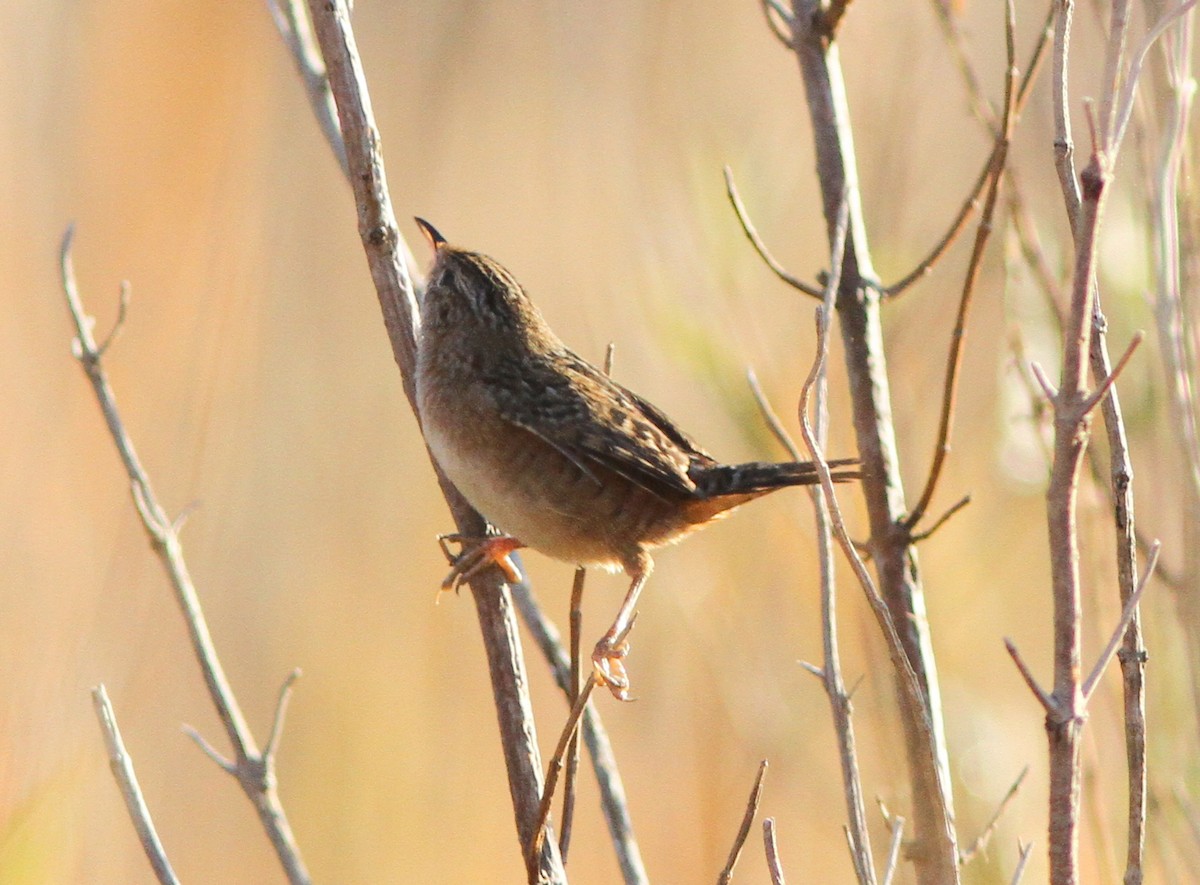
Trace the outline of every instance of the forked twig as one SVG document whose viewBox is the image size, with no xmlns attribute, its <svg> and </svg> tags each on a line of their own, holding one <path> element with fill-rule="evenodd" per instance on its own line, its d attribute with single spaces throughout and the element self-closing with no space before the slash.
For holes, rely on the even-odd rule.
<svg viewBox="0 0 1200 885">
<path fill-rule="evenodd" d="M 1001 147 L 1000 134 L 993 129 L 993 135 L 997 136 L 992 152 L 986 161 L 973 187 L 948 230 L 927 256 L 905 277 L 881 290 L 884 298 L 889 299 L 895 298 L 931 272 L 949 248 L 957 239 L 974 213 L 978 209 L 980 196 L 992 178 L 997 153 Z M 1019 115 L 1031 91 L 1046 54 L 1052 32 L 1052 26 L 1058 10 L 1058 2 L 1051 2 L 1045 24 L 1036 44 L 1017 92 L 1015 114 Z M 977 104 L 987 104 L 979 97 Z"/>
<path fill-rule="evenodd" d="M 156 497 L 148 475 L 125 428 L 102 359 L 103 351 L 94 338 L 92 320 L 86 315 L 76 280 L 71 253 L 73 229 L 66 229 L 60 248 L 61 284 L 76 334 L 72 349 L 87 377 L 130 482 L 132 498 L 152 547 L 163 566 L 184 619 L 192 649 L 210 697 L 235 755 L 229 762 L 209 746 L 207 753 L 237 780 L 253 806 L 292 885 L 311 881 L 278 795 L 274 771 L 273 745 L 278 742 L 278 731 L 266 750 L 260 752 L 219 660 L 183 552 L 175 521 L 170 519 Z M 122 302 L 128 307 L 128 285 L 122 287 Z M 123 307 L 118 320 L 123 322 L 125 311 Z M 104 346 L 114 340 L 110 333 Z"/>
</svg>

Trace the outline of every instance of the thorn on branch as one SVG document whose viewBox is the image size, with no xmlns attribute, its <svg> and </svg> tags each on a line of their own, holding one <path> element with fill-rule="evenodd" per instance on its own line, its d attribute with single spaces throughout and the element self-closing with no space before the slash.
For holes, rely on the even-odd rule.
<svg viewBox="0 0 1200 885">
<path fill-rule="evenodd" d="M 1024 871 L 1032 852 L 1034 843 L 1031 841 L 1022 845 L 1018 840 L 1019 859 L 1010 885 L 1019 885 L 1023 876 Z"/>
<path fill-rule="evenodd" d="M 797 662 L 803 669 L 823 682 L 825 679 L 825 672 L 823 668 L 804 660 L 801 660 Z"/>
</svg>

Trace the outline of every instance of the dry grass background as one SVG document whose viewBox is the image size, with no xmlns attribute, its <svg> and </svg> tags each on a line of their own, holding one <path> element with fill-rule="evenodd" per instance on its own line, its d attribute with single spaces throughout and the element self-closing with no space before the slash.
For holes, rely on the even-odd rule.
<svg viewBox="0 0 1200 885">
<path fill-rule="evenodd" d="M 319 134 L 263 4 L 9 1 L 0 12 L 0 300 L 0 403 L 0 883 L 151 881 L 107 768 L 86 690 L 106 681 L 167 850 L 185 882 L 282 882 L 247 802 L 179 732 L 183 722 L 220 737 L 177 613 L 138 524 L 115 456 L 76 363 L 56 275 L 57 240 L 74 219 L 79 280 L 101 330 L 114 320 L 118 281 L 133 282 L 132 315 L 108 362 L 125 419 L 167 507 L 199 502 L 183 539 L 221 655 L 260 737 L 285 673 L 303 667 L 280 756 L 282 795 L 317 882 L 494 883 L 522 878 L 474 609 L 466 598 L 433 601 L 445 567 L 432 538 L 450 524 L 397 380 L 356 235 L 351 198 Z M 800 80 L 792 60 L 765 31 L 755 4 L 359 3 L 356 21 L 400 216 L 428 216 L 454 241 L 490 252 L 516 272 L 568 343 L 595 360 L 615 341 L 617 377 L 655 400 L 722 458 L 780 457 L 755 415 L 742 372 L 751 363 L 788 423 L 812 353 L 811 304 L 777 283 L 744 242 L 722 193 L 721 164 L 732 165 L 759 226 L 790 269 L 809 276 L 826 263 Z M 798 882 L 849 882 L 837 761 L 822 688 L 795 663 L 821 653 L 808 499 L 784 492 L 660 556 L 642 608 L 630 661 L 638 702 L 621 706 L 602 698 L 651 878 L 664 883 L 712 881 L 724 860 L 760 757 L 771 760 L 763 811 L 778 818 L 785 867 Z M 1006 341 L 1014 324 L 1046 363 L 1056 358 L 1038 301 L 1018 272 L 1005 285 L 1001 236 L 973 318 L 957 442 L 939 498 L 944 507 L 969 490 L 976 501 L 921 549 L 942 684 L 962 836 L 969 840 L 1026 763 L 1032 775 L 966 882 L 1008 882 L 1019 838 L 1039 841 L 1026 882 L 1044 878 L 1045 750 L 1041 714 L 1006 656 L 1000 638 L 1011 635 L 1040 674 L 1048 672 L 1050 627 L 1040 463 Z M 842 37 L 868 216 L 883 277 L 895 279 L 938 237 L 988 151 L 928 10 L 917 3 L 855 7 Z M 1152 587 L 1144 607 L 1150 652 L 1151 882 L 1185 882 L 1196 859 L 1170 791 L 1196 795 L 1200 769 L 1169 591 Z M 886 314 L 897 426 L 912 495 L 928 463 L 961 255 Z M 855 590 L 845 583 L 842 622 L 848 682 L 863 677 L 855 699 L 866 790 L 905 814 L 905 778 L 882 648 Z M 1110 673 L 1086 731 L 1085 880 L 1115 882 L 1123 853 L 1124 782 L 1118 681 Z M 1147 346 L 1125 381 L 1142 520 L 1174 561 L 1174 493 L 1156 357 Z M 1150 322 L 1136 192 L 1112 203 L 1108 302 L 1116 343 Z M 1118 616 L 1109 531 L 1099 495 L 1087 492 L 1081 508 L 1092 654 Z M 1051 164 L 1044 88 L 1025 113 L 1014 154 L 1052 242 L 1065 234 Z M 568 871 L 583 884 L 617 879 L 587 777 Z M 972 3 L 965 20 L 993 95 L 1001 89 L 1001 11 Z M 545 606 L 564 620 L 571 570 L 530 553 L 525 560 Z M 589 636 L 607 624 L 625 586 L 620 578 L 592 576 L 585 605 Z M 537 661 L 530 663 L 543 746 L 553 740 L 566 709 Z M 833 452 L 853 450 L 846 401 L 834 371 Z M 737 879 L 766 881 L 756 836 Z M 1020 3 L 1022 45 L 1029 46 L 1043 7 Z"/>
</svg>

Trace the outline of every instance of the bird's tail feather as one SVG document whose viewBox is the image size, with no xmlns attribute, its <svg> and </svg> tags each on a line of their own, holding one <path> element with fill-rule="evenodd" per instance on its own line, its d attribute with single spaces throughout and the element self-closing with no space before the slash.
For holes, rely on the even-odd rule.
<svg viewBox="0 0 1200 885">
<path fill-rule="evenodd" d="M 783 463 L 751 462 L 737 465 L 722 465 L 706 468 L 699 477 L 693 477 L 697 482 L 698 491 L 706 497 L 757 493 L 789 486 L 818 484 L 820 480 L 814 462 L 789 462 Z M 859 469 L 839 469 L 859 467 L 859 459 L 834 459 L 827 462 L 832 471 L 833 482 L 851 481 L 862 477 Z"/>
</svg>

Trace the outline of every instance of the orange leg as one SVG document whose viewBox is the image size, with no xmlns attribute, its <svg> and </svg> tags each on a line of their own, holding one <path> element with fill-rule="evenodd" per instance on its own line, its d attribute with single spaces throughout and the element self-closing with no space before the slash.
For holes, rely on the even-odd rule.
<svg viewBox="0 0 1200 885">
<path fill-rule="evenodd" d="M 447 534 L 438 536 L 438 542 L 452 567 L 441 586 L 441 591 L 457 590 L 461 586 L 490 565 L 494 565 L 501 570 L 508 582 L 513 584 L 521 582 L 521 575 L 509 554 L 525 545 L 511 536 L 503 535 L 490 536 L 483 538 L 471 537 L 455 534 Z M 456 555 L 449 549 L 449 543 L 461 544 L 461 552 Z"/>
<path fill-rule="evenodd" d="M 631 558 L 624 563 L 624 568 L 632 582 L 612 625 L 596 646 L 593 653 L 593 664 L 598 681 L 607 687 L 618 700 L 630 700 L 629 693 L 630 683 L 623 659 L 628 655 L 630 648 L 627 638 L 636 620 L 636 606 L 638 598 L 653 568 L 653 563 L 647 552 L 639 550 L 635 557 Z"/>
</svg>

